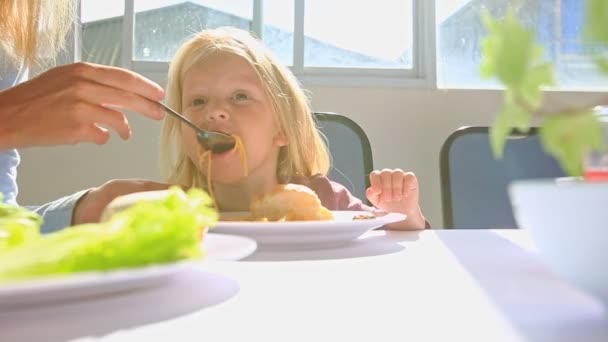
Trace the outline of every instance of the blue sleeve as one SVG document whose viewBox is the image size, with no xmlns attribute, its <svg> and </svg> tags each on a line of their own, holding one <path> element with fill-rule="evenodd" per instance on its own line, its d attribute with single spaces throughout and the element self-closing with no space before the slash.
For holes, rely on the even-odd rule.
<svg viewBox="0 0 608 342">
<path fill-rule="evenodd" d="M 10 204 L 17 204 L 16 200 L 18 192 L 17 181 L 17 167 L 20 161 L 20 157 L 17 151 L 13 149 L 11 150 L 6 150 L 0 151 L 0 191 L 3 196 L 3 202 Z"/>
<path fill-rule="evenodd" d="M 46 234 L 54 232 L 71 225 L 73 211 L 78 200 L 87 193 L 91 189 L 86 189 L 45 204 L 40 206 L 28 206 L 27 208 L 37 213 L 43 217 L 44 222 L 41 228 L 41 233 Z"/>
</svg>

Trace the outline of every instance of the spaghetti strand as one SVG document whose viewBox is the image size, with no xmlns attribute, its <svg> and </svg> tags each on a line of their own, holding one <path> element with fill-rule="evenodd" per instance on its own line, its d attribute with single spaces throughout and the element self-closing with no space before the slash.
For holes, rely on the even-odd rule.
<svg viewBox="0 0 608 342">
<path fill-rule="evenodd" d="M 205 166 L 204 163 L 207 162 L 207 168 L 206 187 L 209 194 L 213 201 L 215 209 L 219 212 L 219 207 L 216 200 L 212 182 L 211 178 L 213 154 L 211 150 L 201 150 L 198 157 L 199 162 L 198 164 L 199 170 L 203 170 Z M 248 164 L 244 146 L 242 140 L 239 136 L 233 135 L 235 141 L 235 145 L 234 149 L 238 151 L 241 164 L 243 169 L 243 173 L 244 177 L 248 177 Z"/>
</svg>

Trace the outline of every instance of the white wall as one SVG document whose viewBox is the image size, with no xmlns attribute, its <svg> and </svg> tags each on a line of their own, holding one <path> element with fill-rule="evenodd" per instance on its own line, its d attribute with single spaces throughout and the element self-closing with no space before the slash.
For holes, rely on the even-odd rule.
<svg viewBox="0 0 608 342">
<path fill-rule="evenodd" d="M 312 92 L 313 108 L 318 111 L 332 111 L 349 116 L 361 125 L 367 133 L 371 141 L 375 168 L 398 167 L 415 172 L 419 178 L 421 186 L 421 204 L 424 212 L 434 227 L 442 227 L 439 173 L 439 153 L 442 143 L 453 130 L 466 125 L 490 125 L 493 119 L 493 114 L 503 100 L 499 91 L 461 90 L 415 90 L 403 88 L 343 88 L 313 87 L 308 89 Z M 133 126 L 133 138 L 125 143 L 114 135 L 107 146 L 84 145 L 52 148 L 35 148 L 22 150 L 22 165 L 19 171 L 19 182 L 21 187 L 20 204 L 39 204 L 87 187 L 99 185 L 112 178 L 146 178 L 160 180 L 157 158 L 158 136 L 162 124 L 131 114 L 129 118 Z M 606 94 L 554 92 L 548 95 L 549 103 L 593 103 Z"/>
</svg>

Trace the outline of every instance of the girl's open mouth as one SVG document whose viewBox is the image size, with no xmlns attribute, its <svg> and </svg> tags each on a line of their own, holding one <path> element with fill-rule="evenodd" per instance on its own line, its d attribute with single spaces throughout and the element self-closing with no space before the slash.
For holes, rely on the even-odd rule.
<svg viewBox="0 0 608 342">
<path fill-rule="evenodd" d="M 218 151 L 211 151 L 213 157 L 221 157 L 226 156 L 236 151 L 236 145 L 234 148 Z"/>
</svg>

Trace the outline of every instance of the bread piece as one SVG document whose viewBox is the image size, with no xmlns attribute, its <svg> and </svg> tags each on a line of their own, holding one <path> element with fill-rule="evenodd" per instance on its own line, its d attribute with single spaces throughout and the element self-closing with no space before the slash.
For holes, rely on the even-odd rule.
<svg viewBox="0 0 608 342">
<path fill-rule="evenodd" d="M 276 187 L 274 191 L 251 203 L 250 211 L 254 220 L 283 221 L 300 221 L 329 220 L 333 220 L 333 214 L 329 210 L 322 206 L 317 194 L 309 188 L 303 185 L 293 184 L 281 184 Z"/>
</svg>

